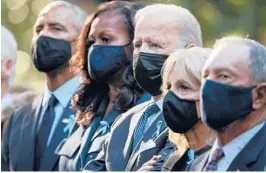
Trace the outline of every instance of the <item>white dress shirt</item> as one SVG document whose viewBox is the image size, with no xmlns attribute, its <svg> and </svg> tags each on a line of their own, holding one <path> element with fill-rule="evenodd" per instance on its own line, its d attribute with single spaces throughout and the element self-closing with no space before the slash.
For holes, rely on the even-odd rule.
<svg viewBox="0 0 266 173">
<path fill-rule="evenodd" d="M 159 107 L 160 111 L 150 116 L 147 121 L 144 131 L 145 133 L 146 131 L 156 119 L 160 114 L 162 111 L 163 103 L 163 99 L 161 99 L 156 102 L 155 103 Z M 147 108 L 154 103 L 154 102 L 152 102 L 149 104 L 150 105 L 146 107 L 146 109 L 141 110 L 141 111 L 138 118 L 137 119 L 138 122 L 143 113 Z"/>
<path fill-rule="evenodd" d="M 2 112 L 9 106 L 10 106 L 11 103 L 12 105 L 13 99 L 13 98 L 11 94 L 9 93 L 5 94 L 5 95 L 1 100 L 1 112 Z"/>
<path fill-rule="evenodd" d="M 210 155 L 218 148 L 222 148 L 224 153 L 224 157 L 222 157 L 219 161 L 217 165 L 217 171 L 223 171 L 223 172 L 227 170 L 234 159 L 242 150 L 248 143 L 259 131 L 264 125 L 265 122 L 263 122 L 253 127 L 240 135 L 231 141 L 227 144 L 225 146 L 221 147 L 217 138 L 211 150 Z"/>
<path fill-rule="evenodd" d="M 55 116 L 51 131 L 50 132 L 49 137 L 47 142 L 47 146 L 49 146 L 51 140 L 57 126 L 60 120 L 64 110 L 67 106 L 69 102 L 73 96 L 80 84 L 79 80 L 80 76 L 76 76 L 71 79 L 58 88 L 53 92 L 50 91 L 47 86 L 45 87 L 44 94 L 42 102 L 41 116 L 39 121 L 38 124 L 38 130 L 39 130 L 43 117 L 44 114 L 48 106 L 48 102 L 51 94 L 53 94 L 56 98 L 58 101 L 54 109 L 55 109 Z"/>
</svg>

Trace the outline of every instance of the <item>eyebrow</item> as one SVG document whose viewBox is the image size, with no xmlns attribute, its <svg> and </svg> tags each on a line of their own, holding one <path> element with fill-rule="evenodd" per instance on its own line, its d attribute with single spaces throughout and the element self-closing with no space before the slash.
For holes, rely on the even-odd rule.
<svg viewBox="0 0 266 173">
<path fill-rule="evenodd" d="M 51 22 L 53 23 L 48 23 L 48 26 L 51 27 L 60 27 L 65 30 L 67 31 L 66 27 L 63 25 L 57 22 Z M 44 24 L 42 23 L 35 25 L 34 28 L 39 28 L 44 26 Z"/>
<path fill-rule="evenodd" d="M 150 43 L 155 43 L 153 42 L 158 43 L 164 43 L 158 39 L 150 38 L 152 37 L 148 37 L 143 39 L 145 40 L 143 41 Z"/>
</svg>

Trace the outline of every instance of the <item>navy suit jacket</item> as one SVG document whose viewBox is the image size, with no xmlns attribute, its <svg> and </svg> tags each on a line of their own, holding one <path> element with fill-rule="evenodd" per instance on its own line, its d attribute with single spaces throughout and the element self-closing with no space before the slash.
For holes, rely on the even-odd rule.
<svg viewBox="0 0 266 173">
<path fill-rule="evenodd" d="M 161 170 L 162 165 L 164 161 L 173 150 L 174 146 L 171 142 L 167 140 L 168 129 L 164 120 L 162 113 L 155 120 L 146 131 L 143 137 L 137 145 L 133 151 L 132 148 L 132 144 L 134 129 L 136 128 L 137 122 L 136 118 L 140 111 L 147 108 L 151 101 L 149 101 L 137 106 L 136 106 L 120 116 L 114 123 L 113 128 L 112 126 L 111 131 L 106 139 L 101 151 L 97 157 L 93 160 L 87 163 L 84 170 L 95 171 L 135 171 L 139 169 L 143 164 L 151 159 L 153 155 L 161 155 L 161 159 L 156 164 L 152 170 Z"/>
<path fill-rule="evenodd" d="M 3 137 L 1 159 L 1 171 L 34 171 L 35 144 L 36 134 L 36 129 L 40 113 L 42 100 L 42 96 L 38 96 L 31 102 L 25 105 L 13 113 L 10 118 L 8 122 L 7 128 L 5 132 Z M 40 171 L 54 171 L 58 170 L 58 157 L 55 153 L 55 150 L 62 139 L 63 139 L 69 135 L 69 132 L 64 132 L 63 130 L 66 124 L 60 121 L 56 128 L 55 132 L 52 138 L 49 147 L 45 151 L 44 157 L 41 162 Z M 64 109 L 63 113 L 62 118 L 67 118 L 74 113 L 70 108 L 70 101 L 68 104 L 68 108 Z"/>
<path fill-rule="evenodd" d="M 266 123 L 265 123 L 261 130 L 254 136 L 242 150 L 235 158 L 232 162 L 227 170 L 228 171 L 266 171 Z M 208 158 L 210 153 L 210 149 L 209 151 L 203 154 L 192 162 L 192 163 L 187 169 L 187 171 L 202 171 L 207 163 Z"/>
</svg>

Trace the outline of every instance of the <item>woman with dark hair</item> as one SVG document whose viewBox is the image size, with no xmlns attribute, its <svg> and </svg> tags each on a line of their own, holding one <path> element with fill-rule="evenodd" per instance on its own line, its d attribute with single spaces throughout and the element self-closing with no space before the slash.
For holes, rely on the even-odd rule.
<svg viewBox="0 0 266 173">
<path fill-rule="evenodd" d="M 122 1 L 112 1 L 114 2 L 105 3 L 99 6 L 98 11 L 86 22 L 79 39 L 79 44 L 77 53 L 72 62 L 74 69 L 82 73 L 83 80 L 79 91 L 73 99 L 73 106 L 77 109 L 76 122 L 79 126 L 77 130 L 67 139 L 61 142 L 57 150 L 57 154 L 60 155 L 59 168 L 60 171 L 78 171 L 82 170 L 86 163 L 97 156 L 114 120 L 122 113 L 134 106 L 150 99 L 150 96 L 141 89 L 136 82 L 133 76 L 133 70 L 131 65 L 133 48 L 132 43 L 134 36 L 134 32 L 133 19 L 136 12 L 142 6 Z"/>
</svg>

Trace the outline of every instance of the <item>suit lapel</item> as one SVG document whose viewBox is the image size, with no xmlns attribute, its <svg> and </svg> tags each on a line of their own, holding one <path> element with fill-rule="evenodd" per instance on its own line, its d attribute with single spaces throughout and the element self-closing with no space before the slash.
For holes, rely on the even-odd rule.
<svg viewBox="0 0 266 173">
<path fill-rule="evenodd" d="M 195 170 L 203 171 L 204 168 L 208 160 L 209 156 L 211 150 L 210 150 L 206 152 L 203 157 L 202 161 L 197 165 L 196 164 L 196 169 Z"/>
<path fill-rule="evenodd" d="M 68 132 L 64 132 L 64 130 L 63 130 L 66 125 L 66 124 L 62 122 L 62 119 L 67 118 L 69 118 L 69 115 L 74 114 L 70 107 L 71 106 L 70 103 L 72 102 L 69 102 L 67 108 L 64 109 L 63 113 L 59 122 L 56 128 L 50 143 L 49 147 L 45 150 L 45 154 L 41 162 L 40 171 L 54 170 L 53 169 L 55 164 L 58 160 L 58 156 L 56 155 L 55 151 L 57 147 L 62 140 L 68 136 Z"/>
<path fill-rule="evenodd" d="M 102 121 L 105 121 L 107 126 L 108 127 L 102 127 L 104 126 L 100 124 L 91 141 L 95 140 L 98 136 L 102 135 L 102 134 L 105 130 L 104 128 L 106 128 L 106 131 L 105 133 L 109 132 L 110 130 L 111 125 L 119 115 L 119 113 L 115 110 L 112 108 L 104 118 Z M 102 128 L 99 128 L 100 127 Z"/>
<path fill-rule="evenodd" d="M 128 137 L 126 142 L 126 146 L 128 146 L 124 148 L 126 154 L 127 153 L 128 153 L 128 157 L 129 156 L 133 154 L 135 149 L 134 149 L 132 153 L 133 136 L 134 132 L 134 131 L 137 125 L 139 119 L 141 115 L 140 114 L 141 112 L 140 111 L 146 108 L 152 101 L 147 101 L 149 102 L 145 102 L 147 103 L 142 105 L 144 106 L 139 107 L 141 108 L 135 112 L 133 116 L 130 124 Z M 137 147 L 138 146 L 134 147 L 137 148 Z"/>
<path fill-rule="evenodd" d="M 230 165 L 227 171 L 248 171 L 248 164 L 253 163 L 251 162 L 256 162 L 258 158 L 258 156 L 263 148 L 265 144 L 266 138 L 266 121 L 264 125 L 260 130 L 249 142 L 236 157 Z"/>
<path fill-rule="evenodd" d="M 39 112 L 40 114 L 42 100 L 43 96 L 39 96 L 32 102 L 32 106 L 30 112 L 25 114 L 21 127 L 20 140 L 20 149 L 18 153 L 17 160 L 15 163 L 17 163 L 16 168 L 17 170 L 24 171 L 33 171 L 34 169 L 35 145 L 36 129 L 38 122 Z"/>
<path fill-rule="evenodd" d="M 141 143 L 146 143 L 150 140 L 152 140 L 154 141 L 167 126 L 165 122 L 163 117 L 162 112 L 161 112 L 155 120 L 150 126 L 144 134 L 142 139 L 139 142 L 133 151 L 130 158 L 128 163 L 126 171 L 127 170 L 131 170 L 134 165 L 135 162 L 138 157 L 138 156 L 143 152 L 147 150 L 140 150 Z"/>
<path fill-rule="evenodd" d="M 132 150 L 131 149 L 131 144 L 132 132 L 134 131 L 136 124 L 136 118 L 140 113 L 141 110 L 145 108 L 145 106 L 149 103 L 143 103 L 142 105 L 138 105 L 138 106 L 131 109 L 127 112 L 119 117 L 117 121 L 113 124 L 112 129 L 109 135 L 110 138 L 109 147 L 108 147 L 110 151 L 108 151 L 110 163 L 107 163 L 107 167 L 111 162 L 112 169 L 115 170 L 124 171 L 126 167 Z M 111 150 L 115 150 L 117 152 L 110 152 Z M 113 159 L 116 162 L 112 163 Z"/>
</svg>

